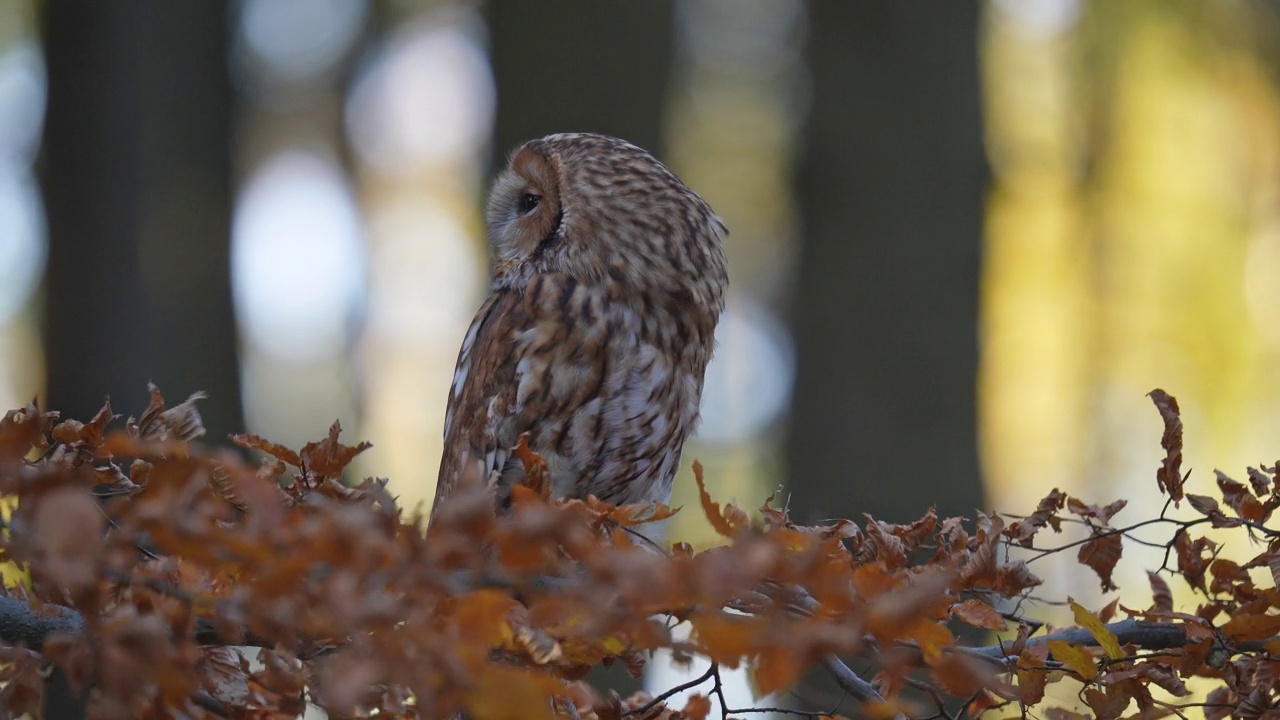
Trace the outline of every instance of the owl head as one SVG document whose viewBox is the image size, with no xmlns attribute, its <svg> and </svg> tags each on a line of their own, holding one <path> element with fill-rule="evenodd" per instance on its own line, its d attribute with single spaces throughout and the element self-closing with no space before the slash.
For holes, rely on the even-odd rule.
<svg viewBox="0 0 1280 720">
<path fill-rule="evenodd" d="M 646 298 L 646 302 L 678 301 L 721 310 L 727 277 L 722 241 L 727 231 L 722 221 L 701 198 L 645 150 L 617 138 L 592 134 L 556 134 L 533 140 L 516 149 L 492 187 L 486 211 L 489 238 L 495 254 L 494 288 L 522 289 L 537 273 L 565 273 L 581 283 L 606 285 L 620 295 Z"/>
</svg>

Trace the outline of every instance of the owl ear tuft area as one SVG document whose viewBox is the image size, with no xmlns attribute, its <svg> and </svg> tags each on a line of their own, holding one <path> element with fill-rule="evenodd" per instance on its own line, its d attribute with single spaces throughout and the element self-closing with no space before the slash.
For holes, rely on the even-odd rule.
<svg viewBox="0 0 1280 720">
<path fill-rule="evenodd" d="M 496 273 L 501 273 L 504 265 L 530 261 L 551 245 L 550 241 L 557 238 L 563 214 L 560 205 L 560 178 L 558 160 L 539 145 L 539 141 L 534 141 L 523 146 L 511 156 L 507 169 L 495 180 L 487 206 L 486 216 L 490 241 L 497 254 Z"/>
<path fill-rule="evenodd" d="M 534 143 L 528 143 L 514 154 L 509 164 L 510 170 L 529 184 L 526 190 L 541 196 L 541 204 L 558 204 L 559 179 L 557 169 L 549 158 L 537 149 Z M 522 192 L 517 197 L 526 193 Z"/>
</svg>

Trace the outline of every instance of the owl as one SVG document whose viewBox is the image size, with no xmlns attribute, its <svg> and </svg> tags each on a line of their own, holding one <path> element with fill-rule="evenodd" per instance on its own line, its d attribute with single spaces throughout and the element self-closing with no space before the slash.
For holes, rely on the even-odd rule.
<svg viewBox="0 0 1280 720">
<path fill-rule="evenodd" d="M 444 447 L 432 518 L 457 488 L 471 481 L 490 487 L 500 511 L 509 505 L 512 486 L 524 478 L 524 466 L 512 450 L 526 432 L 528 446 L 547 461 L 552 496 L 570 498 L 596 497 L 615 504 L 668 501 L 683 445 L 697 423 L 705 370 L 712 355 L 716 325 L 724 306 L 728 279 L 723 243 L 728 230 L 709 205 L 649 153 L 623 140 L 596 134 L 556 134 L 528 142 L 516 150 L 492 186 L 486 209 L 487 234 L 494 254 L 491 288 L 463 339 L 446 411 Z"/>
</svg>

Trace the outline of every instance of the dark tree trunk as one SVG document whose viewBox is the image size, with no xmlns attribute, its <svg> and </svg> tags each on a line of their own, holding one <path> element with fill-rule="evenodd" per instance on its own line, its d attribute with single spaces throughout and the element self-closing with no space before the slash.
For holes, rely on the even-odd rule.
<svg viewBox="0 0 1280 720">
<path fill-rule="evenodd" d="M 919 517 L 933 503 L 941 513 L 970 513 L 983 503 L 976 446 L 976 378 L 978 358 L 978 289 L 984 196 L 988 175 L 983 148 L 978 69 L 978 5 L 974 2 L 923 2 L 819 0 L 810 5 L 813 102 L 804 141 L 800 194 L 805 225 L 794 325 L 798 349 L 798 376 L 788 448 L 788 473 L 797 519 L 860 517 L 865 511 L 882 520 L 903 521 Z"/>
<path fill-rule="evenodd" d="M 87 419 L 109 394 L 116 410 L 136 413 L 146 406 L 146 381 L 155 381 L 173 403 L 202 388 L 212 396 L 201 408 L 213 439 L 242 428 L 229 270 L 230 158 L 232 93 L 226 64 L 229 12 L 226 2 L 151 0 L 121 3 L 59 1 L 44 3 L 44 37 L 49 69 L 49 103 L 42 161 L 42 180 L 49 221 L 50 248 L 45 315 L 49 404 L 73 416 Z"/>
<path fill-rule="evenodd" d="M 662 122 L 672 61 L 673 0 L 563 0 L 552 4 L 511 0 L 495 0 L 488 5 L 493 67 L 498 91 L 498 109 L 495 127 L 496 165 L 516 144 L 554 132 L 598 132 L 620 137 L 660 155 Z"/>
</svg>

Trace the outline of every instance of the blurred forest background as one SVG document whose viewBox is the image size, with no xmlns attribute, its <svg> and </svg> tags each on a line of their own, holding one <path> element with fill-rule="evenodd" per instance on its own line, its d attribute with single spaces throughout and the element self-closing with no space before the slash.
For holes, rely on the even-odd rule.
<svg viewBox="0 0 1280 720">
<path fill-rule="evenodd" d="M 81 2 L 0 1 L 0 407 L 16 407 L 38 394 L 53 407 L 86 419 L 109 393 L 118 412 L 140 412 L 151 379 L 174 400 L 200 388 L 213 441 L 244 428 L 290 445 L 319 438 L 336 416 L 352 438 L 372 440 L 360 471 L 389 478 L 408 507 L 432 496 L 446 396 L 461 336 L 486 290 L 486 261 L 480 207 L 489 177 L 515 144 L 554 130 L 614 133 L 654 151 L 719 211 L 729 224 L 732 293 L 708 383 L 700 435 L 684 456 L 703 460 L 717 497 L 753 507 L 782 484 L 796 516 L 913 519 L 935 502 L 942 513 L 1029 509 L 1054 485 L 1097 502 L 1124 496 L 1144 512 L 1154 503 L 1160 420 L 1144 394 L 1159 385 L 1179 397 L 1188 427 L 1188 465 L 1200 474 L 1276 460 L 1280 435 L 1280 3 L 1258 0 L 998 0 L 937 3 L 770 0 L 491 0 L 292 0 Z M 1125 559 L 1118 571 L 1140 578 L 1144 562 Z M 696 542 L 704 531 L 692 521 L 675 532 Z"/>
</svg>

